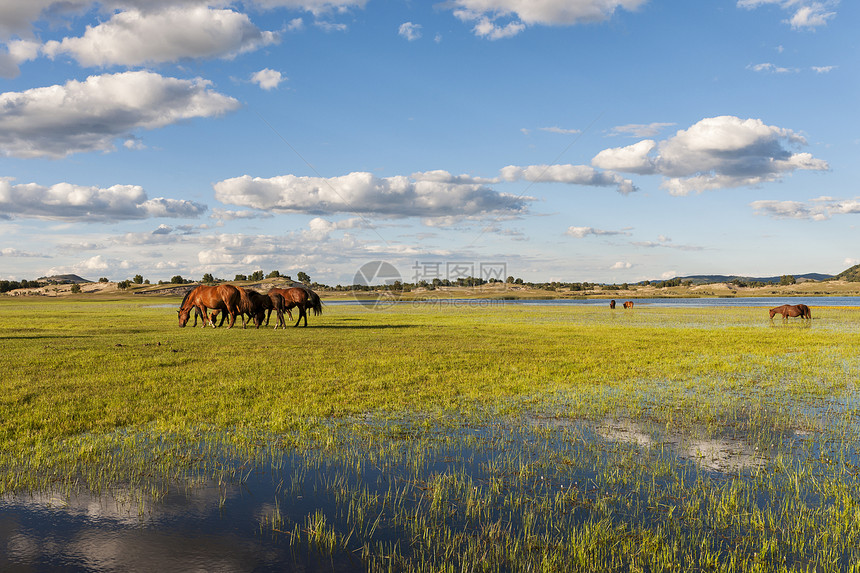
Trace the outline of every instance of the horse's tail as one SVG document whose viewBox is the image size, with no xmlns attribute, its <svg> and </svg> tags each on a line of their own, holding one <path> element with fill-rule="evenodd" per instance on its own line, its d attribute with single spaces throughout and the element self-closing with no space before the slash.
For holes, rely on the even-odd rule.
<svg viewBox="0 0 860 573">
<path fill-rule="evenodd" d="M 236 286 L 239 293 L 239 297 L 238 308 L 239 312 L 248 313 L 253 313 L 253 306 L 247 290 L 241 287 Z"/>
<path fill-rule="evenodd" d="M 310 301 L 310 308 L 312 309 L 315 316 L 321 315 L 323 311 L 322 307 L 322 303 L 320 297 L 313 291 L 307 288 L 309 303 Z"/>
</svg>

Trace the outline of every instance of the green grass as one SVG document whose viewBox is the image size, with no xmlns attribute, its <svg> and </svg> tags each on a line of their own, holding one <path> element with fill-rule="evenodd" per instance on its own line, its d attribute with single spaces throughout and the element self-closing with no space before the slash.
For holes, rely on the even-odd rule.
<svg viewBox="0 0 860 573">
<path fill-rule="evenodd" d="M 247 464 L 277 463 L 287 452 L 300 452 L 298 479 L 325 463 L 339 468 L 314 487 L 335 498 L 341 514 L 314 512 L 299 519 L 288 517 L 288 494 L 260 526 L 322 552 L 357 551 L 372 569 L 445 570 L 444 562 L 498 570 L 552 569 L 583 570 L 597 561 L 610 570 L 684 570 L 683 562 L 701 570 L 840 570 L 860 557 L 852 545 L 860 536 L 857 438 L 860 426 L 856 374 L 860 369 L 859 309 L 816 307 L 813 322 L 769 320 L 766 308 L 638 308 L 632 311 L 587 306 L 399 305 L 384 311 L 332 304 L 305 329 L 179 329 L 174 308 L 158 308 L 165 300 L 80 301 L 0 298 L 0 493 L 84 487 L 99 493 L 121 485 L 156 501 L 168 482 L 241 481 Z M 741 449 L 752 464 L 709 470 L 706 459 L 722 448 Z M 383 472 L 382 487 L 361 481 L 370 470 Z M 485 461 L 438 466 L 451 456 Z"/>
</svg>

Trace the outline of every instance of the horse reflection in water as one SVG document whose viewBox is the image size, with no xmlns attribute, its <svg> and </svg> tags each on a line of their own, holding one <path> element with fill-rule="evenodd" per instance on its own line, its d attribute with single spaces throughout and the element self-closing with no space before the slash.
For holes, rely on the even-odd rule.
<svg viewBox="0 0 860 573">
<path fill-rule="evenodd" d="M 769 313 L 772 320 L 776 314 L 781 314 L 783 319 L 786 320 L 790 317 L 799 317 L 802 319 L 812 320 L 811 311 L 808 306 L 804 304 L 790 305 L 786 304 L 770 309 Z"/>
</svg>

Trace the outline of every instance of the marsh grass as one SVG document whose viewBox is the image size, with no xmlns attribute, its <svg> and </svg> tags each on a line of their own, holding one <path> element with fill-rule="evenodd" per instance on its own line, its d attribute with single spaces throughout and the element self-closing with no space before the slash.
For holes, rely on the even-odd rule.
<svg viewBox="0 0 860 573">
<path fill-rule="evenodd" d="M 598 564 L 609 570 L 844 571 L 857 564 L 860 537 L 858 354 L 857 309 L 815 308 L 813 323 L 770 321 L 764 308 L 640 308 L 630 311 L 588 307 L 468 306 L 446 309 L 402 305 L 384 312 L 333 305 L 306 330 L 178 329 L 174 311 L 135 301 L 84 302 L 0 300 L 0 369 L 8 374 L 0 384 L 0 492 L 7 496 L 56 492 L 67 497 L 83 491 L 131 500 L 142 516 L 174 488 L 216 487 L 225 492 L 262 471 L 279 477 L 273 498 L 259 517 L 259 531 L 284 538 L 298 551 L 356 557 L 368 570 L 588 570 Z"/>
</svg>

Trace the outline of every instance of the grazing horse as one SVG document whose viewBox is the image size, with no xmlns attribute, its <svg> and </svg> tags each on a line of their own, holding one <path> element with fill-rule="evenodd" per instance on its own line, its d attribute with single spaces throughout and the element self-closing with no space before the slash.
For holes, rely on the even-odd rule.
<svg viewBox="0 0 860 573">
<path fill-rule="evenodd" d="M 625 301 L 623 304 L 623 308 L 628 309 L 632 309 L 634 305 L 633 301 Z"/>
<path fill-rule="evenodd" d="M 283 298 L 285 304 L 284 309 L 292 320 L 292 316 L 289 310 L 295 307 L 299 309 L 299 317 L 294 326 L 296 328 L 304 317 L 304 326 L 307 327 L 307 309 L 313 310 L 314 315 L 318 315 L 322 314 L 322 304 L 318 295 L 308 288 L 294 287 L 286 289 L 272 288 L 269 292 L 270 296 L 274 294 L 279 295 Z M 267 314 L 266 322 L 267 326 L 272 311 L 270 309 Z"/>
<path fill-rule="evenodd" d="M 239 311 L 239 307 L 243 301 L 243 297 L 247 300 L 247 295 L 240 292 L 238 288 L 232 285 L 225 284 L 216 286 L 201 285 L 188 292 L 184 298 L 178 311 L 180 327 L 184 327 L 189 320 L 191 311 L 196 308 L 203 317 L 203 327 L 205 327 L 208 319 L 207 309 L 216 309 L 230 315 L 229 329 L 234 325 L 236 315 Z M 214 322 L 209 318 L 208 322 L 214 327 Z"/>
<path fill-rule="evenodd" d="M 790 317 L 799 317 L 802 319 L 812 319 L 811 311 L 808 306 L 804 304 L 790 305 L 786 304 L 770 309 L 770 318 L 773 319 L 776 314 L 781 314 L 783 319 L 786 320 Z"/>
<path fill-rule="evenodd" d="M 609 307 L 610 305 L 610 309 L 615 309 L 616 303 L 617 302 L 613 299 L 614 300 L 610 300 Z"/>
</svg>

